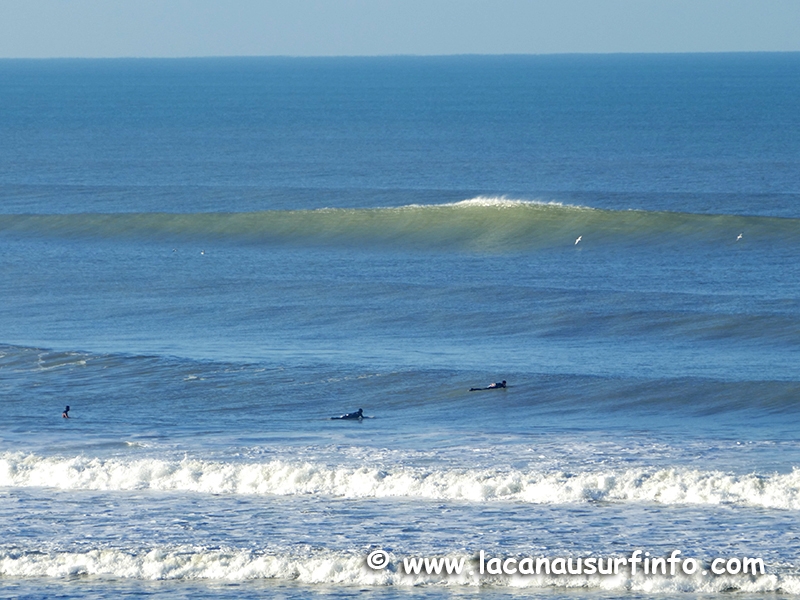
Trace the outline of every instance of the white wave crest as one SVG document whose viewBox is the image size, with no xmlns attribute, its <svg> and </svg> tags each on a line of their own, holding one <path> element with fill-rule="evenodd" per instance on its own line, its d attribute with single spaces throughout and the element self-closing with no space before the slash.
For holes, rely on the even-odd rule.
<svg viewBox="0 0 800 600">
<path fill-rule="evenodd" d="M 563 206 L 563 204 L 558 202 L 549 202 L 534 200 L 511 199 L 505 196 L 477 196 L 477 197 L 456 202 L 444 204 L 444 206 L 469 207 L 469 206 L 490 207 L 510 208 L 522 206 Z"/>
<path fill-rule="evenodd" d="M 800 510 L 800 469 L 786 474 L 759 475 L 755 474 L 739 475 L 721 472 L 674 468 L 655 470 L 639 468 L 619 471 L 571 473 L 518 470 L 429 469 L 399 466 L 384 468 L 371 467 L 331 466 L 319 463 L 273 460 L 268 462 L 244 463 L 189 459 L 179 460 L 145 459 L 127 460 L 84 457 L 50 457 L 10 452 L 0 455 L 0 486 L 95 490 L 143 490 L 181 491 L 221 494 L 303 495 L 309 494 L 349 498 L 380 497 L 398 497 L 479 502 L 499 500 L 540 504 L 599 502 L 650 502 L 664 504 L 727 504 L 793 510 Z"/>
<path fill-rule="evenodd" d="M 114 549 L 100 549 L 83 552 L 33 552 L 29 553 L 0 551 L 0 577 L 62 577 L 80 575 L 107 576 L 147 580 L 212 579 L 216 580 L 289 579 L 309 583 L 381 583 L 369 577 L 371 572 L 365 567 L 363 557 L 330 552 L 310 557 L 299 557 L 288 555 L 269 555 L 246 550 L 206 550 L 193 547 L 159 548 L 140 551 L 129 551 Z"/>
<path fill-rule="evenodd" d="M 474 556 L 448 556 L 454 563 L 464 558 L 460 574 L 406 574 L 402 556 L 389 554 L 387 568 L 371 570 L 364 559 L 368 551 L 310 551 L 304 554 L 288 553 L 274 553 L 237 549 L 207 549 L 195 547 L 165 547 L 160 548 L 130 550 L 106 548 L 77 552 L 44 552 L 0 551 L 0 577 L 13 578 L 88 576 L 113 577 L 143 580 L 208 580 L 239 581 L 265 579 L 290 580 L 306 584 L 380 586 L 415 586 L 428 585 L 489 586 L 524 588 L 586 588 L 663 593 L 689 592 L 712 593 L 735 590 L 753 593 L 800 593 L 800 578 L 794 573 L 770 573 L 759 575 L 706 577 L 699 575 L 643 575 L 641 569 L 633 576 L 623 570 L 617 575 L 516 575 L 512 576 L 480 574 Z"/>
<path fill-rule="evenodd" d="M 581 205 L 566 204 L 557 201 L 553 201 L 518 199 L 511 198 L 504 196 L 479 196 L 454 202 L 450 202 L 438 204 L 409 204 L 396 207 L 386 207 L 386 210 L 399 210 L 403 211 L 425 209 L 456 208 L 482 207 L 483 208 L 508 208 L 531 207 L 555 207 L 568 209 L 585 210 L 598 210 L 593 208 Z M 325 210 L 339 210 L 337 209 L 322 209 Z"/>
<path fill-rule="evenodd" d="M 485 207 L 512 208 L 524 206 L 547 206 L 573 208 L 589 208 L 576 205 L 566 205 L 560 202 L 554 201 L 532 200 L 515 199 L 504 196 L 479 196 L 472 198 L 450 203 L 443 204 L 437 206 L 462 207 Z"/>
</svg>

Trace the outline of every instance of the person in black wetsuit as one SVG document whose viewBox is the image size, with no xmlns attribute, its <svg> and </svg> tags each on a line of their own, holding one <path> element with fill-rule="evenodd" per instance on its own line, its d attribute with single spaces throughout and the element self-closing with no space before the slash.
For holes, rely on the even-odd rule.
<svg viewBox="0 0 800 600">
<path fill-rule="evenodd" d="M 338 417 L 333 417 L 330 419 L 341 420 L 363 420 L 363 409 L 359 408 L 356 412 L 349 413 L 342 415 Z"/>
<path fill-rule="evenodd" d="M 62 418 L 70 418 L 68 412 L 69 414 L 70 407 L 68 404 L 62 414 Z"/>
<path fill-rule="evenodd" d="M 496 382 L 489 385 L 485 387 L 479 388 L 470 388 L 470 391 L 475 391 L 486 390 L 506 388 L 507 387 L 506 380 L 501 381 L 503 382 Z"/>
</svg>

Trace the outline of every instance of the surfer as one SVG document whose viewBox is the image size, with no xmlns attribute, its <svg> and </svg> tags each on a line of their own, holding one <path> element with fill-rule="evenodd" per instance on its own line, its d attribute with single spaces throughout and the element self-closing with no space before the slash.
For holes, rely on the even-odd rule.
<svg viewBox="0 0 800 600">
<path fill-rule="evenodd" d="M 68 404 L 62 414 L 62 418 L 70 418 L 68 412 L 69 414 L 70 407 Z"/>
<path fill-rule="evenodd" d="M 507 384 L 506 380 L 502 380 L 504 381 L 492 383 L 485 387 L 481 388 L 470 388 L 470 391 L 488 390 L 493 389 L 497 389 L 506 388 Z"/>
<path fill-rule="evenodd" d="M 359 408 L 356 412 L 347 413 L 338 417 L 331 417 L 332 420 L 361 420 L 364 418 L 363 413 L 363 409 Z"/>
</svg>

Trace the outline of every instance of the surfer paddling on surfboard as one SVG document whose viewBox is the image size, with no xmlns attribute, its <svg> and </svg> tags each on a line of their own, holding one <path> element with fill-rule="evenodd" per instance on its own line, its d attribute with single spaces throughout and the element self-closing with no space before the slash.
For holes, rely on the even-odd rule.
<svg viewBox="0 0 800 600">
<path fill-rule="evenodd" d="M 498 389 L 507 388 L 506 379 L 501 382 L 496 382 L 482 388 L 470 388 L 470 391 L 476 391 L 485 390 Z"/>
<path fill-rule="evenodd" d="M 356 412 L 349 413 L 336 417 L 331 417 L 332 420 L 361 420 L 364 418 L 363 413 L 363 409 L 359 408 Z"/>
</svg>

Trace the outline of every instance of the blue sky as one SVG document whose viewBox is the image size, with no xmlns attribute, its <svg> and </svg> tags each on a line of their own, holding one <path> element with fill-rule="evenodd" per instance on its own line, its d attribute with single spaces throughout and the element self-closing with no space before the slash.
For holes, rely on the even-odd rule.
<svg viewBox="0 0 800 600">
<path fill-rule="evenodd" d="M 800 51 L 800 0 L 254 0 L 0 0 L 0 57 L 154 57 L 268 55 L 311 56 L 421 54 L 449 54 L 665 52 Z"/>
</svg>

